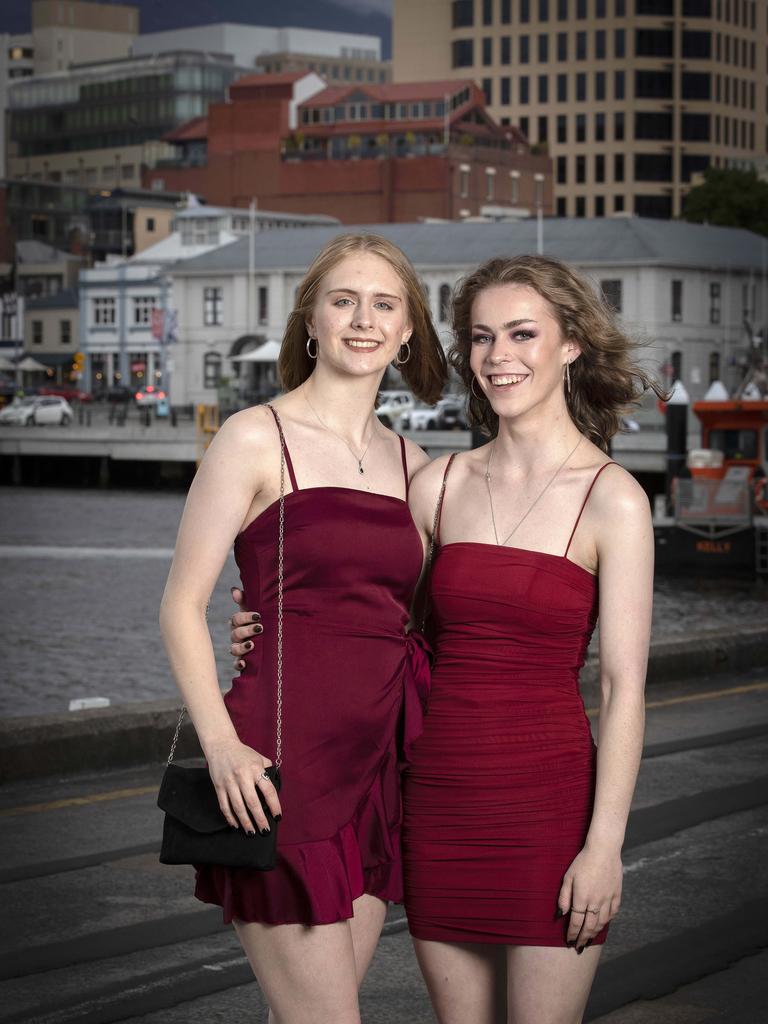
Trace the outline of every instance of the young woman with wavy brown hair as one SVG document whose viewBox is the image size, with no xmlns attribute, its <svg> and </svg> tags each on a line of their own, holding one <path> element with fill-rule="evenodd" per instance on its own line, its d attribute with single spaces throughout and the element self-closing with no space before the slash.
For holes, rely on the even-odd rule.
<svg viewBox="0 0 768 1024">
<path fill-rule="evenodd" d="M 251 833 L 270 828 L 257 795 L 259 790 L 280 823 L 277 866 L 271 872 L 201 866 L 196 879 L 196 897 L 223 907 L 225 921 L 233 922 L 277 1023 L 358 1024 L 357 989 L 371 959 L 384 920 L 387 899 L 402 900 L 399 767 L 405 754 L 399 739 L 409 740 L 419 729 L 419 685 L 429 681 L 426 653 L 407 629 L 412 594 L 422 569 L 423 548 L 406 503 L 411 475 L 428 460 L 420 448 L 383 427 L 374 412 L 383 373 L 394 361 L 415 393 L 429 403 L 438 400 L 448 370 L 423 289 L 411 264 L 397 247 L 379 236 L 347 234 L 332 239 L 314 260 L 300 287 L 283 342 L 280 365 L 285 392 L 268 407 L 248 408 L 227 419 L 208 450 L 189 492 L 161 610 L 161 625 L 172 668 L 200 740 L 223 813 L 231 826 Z M 251 618 L 251 636 L 264 631 L 264 644 L 248 641 L 243 670 L 222 698 L 205 617 L 206 605 L 233 542 Z M 282 786 L 279 797 L 265 770 L 275 759 L 278 657 L 275 641 L 282 622 Z M 284 564 L 281 571 L 277 533 L 284 509 Z M 281 575 L 285 586 L 282 619 L 279 599 Z"/>
<path fill-rule="evenodd" d="M 647 498 L 635 480 L 605 454 L 621 414 L 653 381 L 631 362 L 632 346 L 588 281 L 554 258 L 526 256 L 490 260 L 460 282 L 454 301 L 452 362 L 469 393 L 471 418 L 497 436 L 476 450 L 437 460 L 420 472 L 411 489 L 411 509 L 424 541 L 436 544 L 430 582 L 435 654 L 428 716 L 405 777 L 403 833 L 407 912 L 416 950 L 440 1024 L 577 1024 L 581 1019 L 609 922 L 620 906 L 622 875 L 620 852 L 642 748 L 645 676 L 652 600 L 653 538 Z M 600 704 L 599 747 L 594 746 L 577 681 L 599 612 Z"/>
</svg>

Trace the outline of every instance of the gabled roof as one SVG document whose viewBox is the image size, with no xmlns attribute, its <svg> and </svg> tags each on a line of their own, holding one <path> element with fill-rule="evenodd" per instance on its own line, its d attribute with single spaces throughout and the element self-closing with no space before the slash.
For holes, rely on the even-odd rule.
<svg viewBox="0 0 768 1024">
<path fill-rule="evenodd" d="M 234 80 L 230 86 L 230 91 L 233 87 L 257 85 L 261 86 L 284 85 L 292 84 L 311 74 L 311 71 L 303 70 L 294 72 L 282 72 L 245 75 Z"/>
<path fill-rule="evenodd" d="M 446 96 L 450 96 L 469 86 L 476 97 L 483 95 L 472 80 L 442 80 L 436 81 L 405 83 L 351 83 L 346 86 L 331 86 L 312 96 L 301 105 L 315 107 L 332 105 L 344 99 L 349 99 L 355 94 L 360 94 L 369 101 L 388 102 L 411 102 L 444 100 Z"/>
<path fill-rule="evenodd" d="M 175 142 L 189 141 L 205 139 L 208 137 L 208 120 L 207 116 L 199 116 L 185 122 L 179 126 L 163 135 L 163 140 Z"/>
<path fill-rule="evenodd" d="M 30 239 L 18 241 L 16 245 L 16 256 L 19 264 L 36 264 L 70 262 L 82 262 L 82 257 L 55 248 L 42 241 Z"/>
<path fill-rule="evenodd" d="M 597 219 L 545 218 L 543 228 L 544 252 L 580 266 L 613 268 L 641 265 L 684 267 L 714 270 L 761 269 L 764 239 L 748 230 L 633 217 Z M 396 243 L 419 268 L 465 268 L 499 254 L 512 255 L 537 252 L 537 223 L 534 218 L 517 222 L 477 223 L 458 222 L 361 225 L 332 228 L 300 228 L 256 234 L 255 243 L 255 268 L 304 272 L 316 253 L 332 238 L 344 233 L 377 233 Z M 245 272 L 248 267 L 248 241 L 247 237 L 176 267 L 178 273 L 217 273 Z"/>
</svg>

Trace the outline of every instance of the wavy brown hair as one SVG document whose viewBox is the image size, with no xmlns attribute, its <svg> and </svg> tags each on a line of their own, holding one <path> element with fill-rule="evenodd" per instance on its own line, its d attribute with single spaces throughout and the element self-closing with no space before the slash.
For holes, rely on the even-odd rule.
<svg viewBox="0 0 768 1024">
<path fill-rule="evenodd" d="M 424 288 L 413 266 L 401 249 L 380 235 L 347 233 L 333 238 L 315 257 L 298 289 L 294 307 L 288 319 L 278 362 L 281 383 L 286 390 L 292 390 L 304 382 L 312 373 L 315 364 L 306 351 L 308 336 L 306 322 L 312 317 L 321 281 L 342 259 L 358 253 L 371 253 L 384 259 L 398 275 L 406 292 L 408 316 L 412 329 L 410 340 L 410 359 L 399 368 L 405 381 L 416 396 L 429 404 L 434 404 L 440 396 L 447 379 L 447 361 L 438 336 L 432 323 L 428 299 Z"/>
<path fill-rule="evenodd" d="M 471 389 L 474 375 L 470 367 L 472 306 L 477 296 L 488 287 L 510 284 L 530 286 L 547 301 L 564 339 L 571 339 L 580 347 L 581 355 L 570 364 L 571 386 L 565 397 L 570 416 L 579 429 L 605 451 L 619 427 L 622 414 L 637 403 L 646 390 L 651 389 L 660 397 L 666 397 L 659 383 L 633 362 L 632 356 L 638 346 L 619 327 L 612 309 L 602 297 L 596 294 L 591 284 L 571 267 L 555 258 L 533 255 L 523 255 L 509 258 L 497 257 L 487 261 L 460 281 L 454 294 L 452 325 L 455 338 L 448 357 L 468 391 L 470 422 L 492 435 L 497 431 L 498 417 L 483 395 L 479 400 Z"/>
</svg>

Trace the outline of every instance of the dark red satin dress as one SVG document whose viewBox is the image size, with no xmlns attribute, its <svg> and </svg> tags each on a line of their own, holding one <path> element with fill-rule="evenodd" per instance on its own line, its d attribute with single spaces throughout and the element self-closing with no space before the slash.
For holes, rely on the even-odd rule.
<svg viewBox="0 0 768 1024">
<path fill-rule="evenodd" d="M 558 896 L 566 869 L 582 848 L 590 822 L 594 797 L 596 752 L 579 689 L 579 674 L 597 618 L 598 579 L 567 557 L 507 546 L 467 542 L 447 544 L 436 551 L 430 584 L 435 650 L 428 715 L 405 777 L 404 851 L 406 906 L 411 933 L 418 938 L 440 941 L 564 947 L 568 920 L 556 918 Z M 593 942 L 604 942 L 607 928 Z"/>
<path fill-rule="evenodd" d="M 284 642 L 282 806 L 277 867 L 269 872 L 211 867 L 197 869 L 196 897 L 223 907 L 225 921 L 324 924 L 352 917 L 352 901 L 364 893 L 402 902 L 400 771 L 404 748 L 418 731 L 430 673 L 421 638 L 406 634 L 411 598 L 422 566 L 423 547 L 404 499 L 339 487 L 299 489 L 287 449 L 287 466 L 293 490 L 285 498 Z M 235 553 L 245 592 L 245 607 L 259 609 L 265 630 L 224 700 L 241 741 L 275 760 L 277 548 L 279 502 L 273 503 L 236 538 Z M 404 443 L 402 449 L 406 489 L 408 480 Z"/>
</svg>

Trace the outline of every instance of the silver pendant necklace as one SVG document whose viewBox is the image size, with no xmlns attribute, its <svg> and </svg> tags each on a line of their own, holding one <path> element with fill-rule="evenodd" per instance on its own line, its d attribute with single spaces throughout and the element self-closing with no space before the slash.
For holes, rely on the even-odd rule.
<svg viewBox="0 0 768 1024">
<path fill-rule="evenodd" d="M 375 435 L 375 427 L 372 428 L 371 436 L 362 454 L 358 456 L 352 447 L 345 438 L 327 424 L 323 420 L 310 401 L 305 391 L 301 391 L 310 409 L 322 427 L 342 441 L 357 463 L 359 474 L 364 475 L 363 461 L 367 454 Z"/>
<path fill-rule="evenodd" d="M 488 493 L 491 517 L 495 539 L 498 546 L 505 546 L 548 490 L 567 463 L 577 450 L 583 439 L 583 435 L 580 435 L 579 440 L 572 450 L 568 453 L 544 487 L 504 540 L 500 542 L 496 524 L 491 487 L 491 462 L 495 449 L 496 439 L 491 444 L 486 469 L 485 477 Z"/>
</svg>

